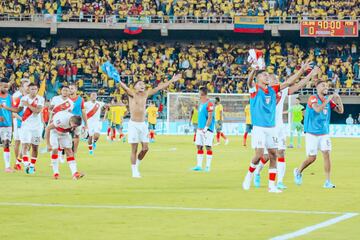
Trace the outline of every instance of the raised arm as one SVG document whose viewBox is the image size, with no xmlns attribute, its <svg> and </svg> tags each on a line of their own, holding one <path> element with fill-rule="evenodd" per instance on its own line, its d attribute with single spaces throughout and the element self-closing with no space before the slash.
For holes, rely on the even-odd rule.
<svg viewBox="0 0 360 240">
<path fill-rule="evenodd" d="M 297 80 L 303 75 L 306 70 L 310 68 L 310 64 L 311 62 L 309 59 L 305 61 L 306 62 L 302 64 L 300 69 L 294 74 L 291 76 L 284 82 L 280 84 L 280 89 L 285 89 L 283 88 L 289 87 L 296 83 Z"/>
<path fill-rule="evenodd" d="M 332 109 L 336 112 L 340 114 L 343 114 L 344 112 L 344 107 L 340 96 L 338 95 L 340 94 L 334 93 L 333 96 L 333 103 L 334 103 L 337 105 Z"/>
<path fill-rule="evenodd" d="M 254 69 L 253 68 L 249 74 L 247 81 L 247 83 L 248 89 L 253 88 L 255 84 L 254 83 L 255 73 L 256 75 L 256 70 Z"/>
<path fill-rule="evenodd" d="M 180 74 L 176 74 L 178 75 L 173 75 L 172 79 L 171 80 L 164 83 L 159 84 L 156 88 L 152 89 L 151 88 L 148 92 L 148 96 L 151 96 L 155 94 L 159 91 L 164 89 L 168 87 L 170 84 L 180 80 L 182 75 Z"/>
<path fill-rule="evenodd" d="M 289 95 L 293 94 L 294 93 L 302 88 L 312 79 L 316 76 L 317 76 L 320 71 L 321 71 L 320 68 L 316 67 L 314 67 L 314 69 L 304 78 L 298 82 L 292 85 L 289 89 Z"/>
<path fill-rule="evenodd" d="M 134 92 L 124 83 L 121 81 L 120 80 L 119 84 L 121 88 L 123 88 L 126 93 L 129 97 L 133 97 L 134 96 Z"/>
</svg>

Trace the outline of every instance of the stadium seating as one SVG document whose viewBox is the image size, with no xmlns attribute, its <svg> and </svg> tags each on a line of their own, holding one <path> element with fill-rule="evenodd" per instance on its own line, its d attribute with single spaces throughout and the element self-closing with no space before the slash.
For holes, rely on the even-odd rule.
<svg viewBox="0 0 360 240">
<path fill-rule="evenodd" d="M 198 17 L 210 17 L 227 16 L 232 17 L 237 14 L 244 15 L 255 15 L 284 18 L 289 17 L 313 17 L 317 18 L 330 17 L 336 17 L 340 19 L 347 18 L 355 18 L 360 16 L 360 2 L 357 0 L 325 0 L 321 1 L 309 0 L 264 0 L 260 1 L 240 0 L 188 0 L 190 1 L 180 0 L 175 1 L 169 0 L 160 0 L 156 1 L 148 0 L 129 0 L 125 1 L 115 0 L 105 1 L 75 0 L 39 1 L 21 0 L 17 1 L 3 0 L 0 4 L 0 14 L 11 14 L 16 15 L 21 14 L 58 14 L 62 16 L 59 18 L 65 21 L 72 17 L 77 16 L 85 21 L 89 20 L 88 15 L 93 15 L 92 21 L 97 22 L 102 17 L 106 15 L 117 15 L 119 19 L 123 19 L 129 15 L 154 16 L 170 16 L 181 17 L 185 16 Z"/>
<path fill-rule="evenodd" d="M 98 91 L 100 95 L 110 95 L 122 97 L 122 90 L 117 89 L 114 81 L 101 72 L 100 65 L 107 60 L 111 58 L 114 64 L 118 68 L 123 80 L 131 85 L 134 81 L 144 80 L 150 88 L 169 78 L 180 69 L 184 72 L 184 77 L 179 83 L 170 87 L 169 91 L 195 91 L 200 85 L 207 86 L 210 92 L 221 93 L 242 93 L 246 91 L 246 79 L 248 72 L 246 60 L 249 49 L 255 47 L 264 50 L 268 71 L 280 75 L 282 80 L 298 69 L 305 58 L 310 58 L 321 67 L 323 73 L 320 77 L 330 81 L 334 87 L 352 89 L 355 94 L 359 94 L 360 68 L 359 49 L 355 44 L 335 45 L 304 47 L 290 43 L 271 42 L 265 45 L 262 41 L 255 44 L 216 42 L 180 42 L 165 43 L 143 42 L 135 40 L 109 41 L 79 40 L 76 47 L 72 46 L 55 46 L 43 49 L 29 37 L 27 41 L 19 42 L 14 42 L 9 38 L 0 39 L 0 77 L 6 77 L 19 85 L 21 78 L 30 78 L 31 81 L 38 82 L 47 81 L 47 94 L 53 96 L 61 85 L 76 81 L 82 92 Z"/>
</svg>

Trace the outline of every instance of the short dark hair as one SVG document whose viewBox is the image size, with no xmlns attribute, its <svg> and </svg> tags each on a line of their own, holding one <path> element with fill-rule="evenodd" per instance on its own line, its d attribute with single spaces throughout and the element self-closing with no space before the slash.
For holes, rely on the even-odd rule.
<svg viewBox="0 0 360 240">
<path fill-rule="evenodd" d="M 260 70 L 256 72 L 256 76 L 257 76 L 267 71 L 265 70 Z"/>
<path fill-rule="evenodd" d="M 218 102 L 220 102 L 220 97 L 215 97 L 215 100 Z"/>
<path fill-rule="evenodd" d="M 77 87 L 76 83 L 71 83 L 70 82 L 69 87 L 72 86 L 76 87 L 77 89 Z"/>
<path fill-rule="evenodd" d="M 82 122 L 82 118 L 79 116 L 75 116 L 75 115 L 71 117 L 71 120 L 78 126 L 80 126 Z"/>
<path fill-rule="evenodd" d="M 64 84 L 61 88 L 61 89 L 65 88 L 69 88 L 69 86 L 65 85 Z"/>
<path fill-rule="evenodd" d="M 3 83 L 8 83 L 8 79 L 6 78 L 1 78 L 0 82 Z"/>
<path fill-rule="evenodd" d="M 35 86 L 39 88 L 39 86 L 38 85 L 34 83 L 30 83 L 28 86 L 29 88 Z"/>
<path fill-rule="evenodd" d="M 206 95 L 207 95 L 208 91 L 209 90 L 205 87 L 200 87 L 199 90 L 201 92 Z"/>
</svg>

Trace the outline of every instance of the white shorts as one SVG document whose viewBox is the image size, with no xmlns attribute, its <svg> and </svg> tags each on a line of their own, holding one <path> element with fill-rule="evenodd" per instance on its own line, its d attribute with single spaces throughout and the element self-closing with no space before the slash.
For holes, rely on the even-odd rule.
<svg viewBox="0 0 360 240">
<path fill-rule="evenodd" d="M 14 141 L 20 141 L 21 129 L 22 128 L 18 128 L 15 124 L 14 129 L 13 135 Z"/>
<path fill-rule="evenodd" d="M 72 138 L 70 134 L 71 133 L 59 133 L 55 130 L 51 130 L 50 133 L 50 144 L 53 150 L 54 149 L 58 149 L 59 147 L 64 149 L 67 148 L 72 148 Z"/>
<path fill-rule="evenodd" d="M 149 141 L 149 134 L 148 127 L 145 122 L 134 122 L 130 120 L 128 123 L 128 143 L 132 144 L 133 143 L 148 143 Z"/>
<path fill-rule="evenodd" d="M 101 130 L 101 127 L 102 125 L 100 121 L 89 121 L 88 124 L 88 133 L 90 137 L 94 136 L 94 134 L 100 134 Z"/>
<path fill-rule="evenodd" d="M 0 138 L 2 141 L 7 140 L 11 141 L 12 133 L 12 127 L 0 127 Z"/>
<path fill-rule="evenodd" d="M 276 131 L 278 140 L 278 150 L 286 150 L 286 127 L 284 126 L 280 126 L 282 127 L 276 127 Z"/>
<path fill-rule="evenodd" d="M 41 138 L 43 129 L 40 127 L 37 129 L 30 129 L 23 127 L 20 130 L 20 139 L 21 143 L 29 144 L 40 145 Z"/>
<path fill-rule="evenodd" d="M 266 149 L 264 148 L 273 149 L 277 149 L 278 145 L 278 141 L 276 129 L 274 127 L 272 128 L 261 127 L 257 126 L 253 126 L 251 142 L 252 144 L 252 148 L 256 149 L 257 148 L 261 148 Z"/>
<path fill-rule="evenodd" d="M 322 151 L 331 151 L 331 142 L 330 137 L 327 133 L 327 135 L 315 135 L 307 133 L 305 135 L 306 148 L 306 152 L 307 156 L 316 156 L 319 150 Z"/>
<path fill-rule="evenodd" d="M 197 129 L 195 143 L 198 146 L 210 146 L 210 148 L 213 144 L 214 133 L 209 131 L 208 131 L 205 133 L 203 133 L 203 131 L 199 129 Z"/>
</svg>

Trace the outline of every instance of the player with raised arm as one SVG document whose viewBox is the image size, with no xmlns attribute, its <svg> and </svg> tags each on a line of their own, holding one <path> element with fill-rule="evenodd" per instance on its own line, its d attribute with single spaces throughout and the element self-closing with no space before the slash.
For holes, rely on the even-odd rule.
<svg viewBox="0 0 360 240">
<path fill-rule="evenodd" d="M 225 144 L 226 146 L 229 142 L 228 138 L 225 135 L 222 131 L 223 121 L 224 119 L 223 106 L 219 97 L 216 97 L 215 100 L 215 119 L 216 137 L 216 145 L 219 145 L 220 143 L 220 139 L 221 137 L 225 140 Z"/>
<path fill-rule="evenodd" d="M 84 124 L 84 128 L 87 129 L 88 129 L 87 115 L 86 112 L 84 105 L 85 101 L 84 100 L 81 96 L 77 95 L 77 85 L 74 83 L 73 83 L 69 85 L 69 98 L 73 101 L 74 105 L 72 112 L 75 116 L 79 116 L 82 117 L 82 120 Z M 80 139 L 80 136 L 78 135 L 74 135 L 73 138 L 73 148 L 75 154 L 77 151 Z"/>
<path fill-rule="evenodd" d="M 124 89 L 126 93 L 129 97 L 129 102 L 130 120 L 128 124 L 128 141 L 131 145 L 131 157 L 132 177 L 137 178 L 141 177 L 139 170 L 139 166 L 144 157 L 148 151 L 148 145 L 149 139 L 148 134 L 148 130 L 147 126 L 145 122 L 145 112 L 147 98 L 166 88 L 171 84 L 181 79 L 181 73 L 173 76 L 171 80 L 164 83 L 160 83 L 157 87 L 147 90 L 144 81 L 139 81 L 135 82 L 134 86 L 134 90 L 129 88 L 126 84 L 120 81 L 120 86 Z M 138 154 L 138 148 L 139 142 L 142 146 L 141 150 Z"/>
<path fill-rule="evenodd" d="M 317 76 L 320 70 L 317 66 L 304 78 L 300 81 L 296 82 L 310 67 L 310 61 L 308 60 L 303 63 L 301 67 L 297 72 L 287 79 L 289 86 L 285 88 L 280 91 L 277 97 L 276 111 L 275 122 L 276 134 L 278 139 L 277 162 L 277 188 L 282 189 L 287 189 L 283 182 L 283 179 L 285 175 L 286 167 L 285 157 L 286 143 L 286 128 L 283 122 L 284 104 L 286 97 L 294 93 L 306 85 L 313 77 Z M 267 152 L 267 149 L 265 149 L 264 154 L 264 158 L 261 158 L 259 163 L 255 172 L 254 183 L 255 187 L 260 187 L 260 173 L 265 163 L 269 160 Z M 279 84 L 279 81 L 276 75 L 270 75 L 271 85 Z"/>
<path fill-rule="evenodd" d="M 300 99 L 298 98 L 296 98 L 295 103 L 296 104 L 288 109 L 288 112 L 292 113 L 291 125 L 290 136 L 290 146 L 289 144 L 288 148 L 293 148 L 294 146 L 294 133 L 296 130 L 297 136 L 297 148 L 300 148 L 301 146 L 301 135 L 303 131 L 303 127 L 302 122 L 303 118 L 304 106 L 303 107 L 300 103 Z"/>
<path fill-rule="evenodd" d="M 155 142 L 155 133 L 157 120 L 158 114 L 158 108 L 156 107 L 154 102 L 151 102 L 149 106 L 146 110 L 148 123 L 149 132 L 150 140 L 151 143 Z"/>
<path fill-rule="evenodd" d="M 105 103 L 98 101 L 97 100 L 97 93 L 93 91 L 90 95 L 90 100 L 86 102 L 84 104 L 86 112 L 88 124 L 89 128 L 88 129 L 89 138 L 88 136 L 88 144 L 89 154 L 93 156 L 93 151 L 95 150 L 96 144 L 100 136 L 101 128 L 102 124 L 100 119 L 101 115 L 101 112 L 105 105 Z"/>
<path fill-rule="evenodd" d="M 75 180 L 82 178 L 84 175 L 77 170 L 77 165 L 72 148 L 72 138 L 71 133 L 79 135 L 81 131 L 82 120 L 80 116 L 76 116 L 71 113 L 67 111 L 60 111 L 53 116 L 52 122 L 47 126 L 45 136 L 46 141 L 48 150 L 52 153 L 51 158 L 54 179 L 59 179 L 59 166 L 58 157 L 59 147 L 65 150 L 66 155 L 68 164 L 71 171 L 72 177 Z"/>
<path fill-rule="evenodd" d="M 20 139 L 22 145 L 21 149 L 25 171 L 28 174 L 33 174 L 35 171 L 35 165 L 37 160 L 38 154 L 38 150 L 40 143 L 43 129 L 43 125 L 41 119 L 41 112 L 45 101 L 43 97 L 37 95 L 39 89 L 37 85 L 31 82 L 28 87 L 29 87 L 29 94 L 22 97 L 18 108 L 4 106 L 3 109 L 18 113 L 19 112 L 23 112 L 21 122 L 22 120 Z M 31 160 L 29 163 L 29 158 L 28 153 L 31 147 Z"/>
<path fill-rule="evenodd" d="M 276 109 L 277 97 L 280 91 L 286 88 L 292 83 L 293 79 L 289 79 L 283 83 L 271 85 L 270 76 L 266 71 L 261 70 L 256 73 L 257 84 L 254 83 L 255 70 L 252 70 L 248 78 L 248 86 L 250 94 L 250 107 L 253 125 L 252 146 L 255 150 L 255 155 L 252 159 L 250 166 L 243 183 L 243 190 L 249 190 L 254 172 L 261 158 L 264 154 L 264 149 L 268 149 L 270 163 L 269 172 L 269 179 L 268 192 L 277 193 L 282 191 L 275 186 L 275 181 L 277 173 L 276 153 L 278 146 L 278 135 L 275 127 L 276 125 Z"/>
<path fill-rule="evenodd" d="M 206 151 L 206 164 L 205 171 L 208 172 L 211 170 L 211 164 L 213 155 L 212 148 L 214 133 L 215 124 L 214 111 L 214 104 L 209 100 L 207 95 L 208 91 L 206 87 L 201 87 L 199 90 L 199 95 L 200 99 L 199 103 L 198 120 L 198 126 L 195 143 L 197 147 L 197 165 L 191 170 L 196 171 L 203 171 L 202 161 L 203 163 L 204 151 L 203 149 L 205 145 Z"/>
<path fill-rule="evenodd" d="M 301 164 L 299 168 L 294 169 L 294 175 L 296 185 L 302 185 L 302 172 L 316 160 L 319 149 L 322 153 L 324 161 L 324 167 L 326 180 L 323 188 L 335 188 L 330 179 L 331 165 L 330 156 L 331 146 L 331 142 L 329 134 L 330 119 L 332 110 L 340 114 L 343 114 L 344 108 L 341 98 L 337 93 L 328 96 L 328 84 L 322 80 L 316 81 L 316 88 L 317 94 L 309 97 L 305 112 L 304 127 L 307 159 Z"/>
<path fill-rule="evenodd" d="M 5 77 L 0 80 L 0 104 L 1 102 L 0 111 L 0 138 L 2 142 L 3 146 L 3 154 L 5 166 L 5 172 L 9 173 L 13 172 L 13 169 L 11 169 L 10 162 L 10 143 L 12 136 L 12 123 L 13 125 L 12 116 L 12 112 L 8 110 L 4 109 L 4 107 L 12 107 L 12 98 L 10 94 L 8 93 L 9 87 L 8 81 Z"/>
</svg>

